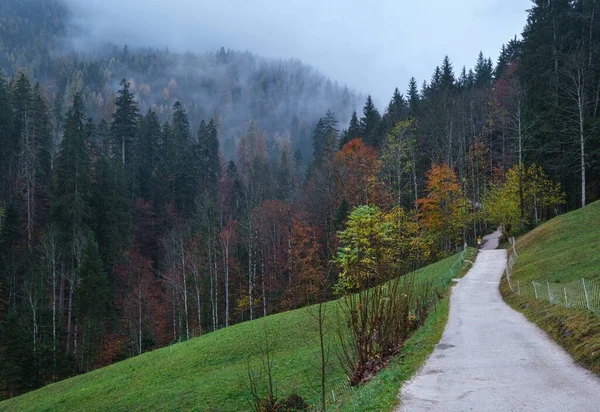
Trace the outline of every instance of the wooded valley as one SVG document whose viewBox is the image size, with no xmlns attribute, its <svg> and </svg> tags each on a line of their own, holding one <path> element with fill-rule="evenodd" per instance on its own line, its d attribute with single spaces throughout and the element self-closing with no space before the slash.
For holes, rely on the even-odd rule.
<svg viewBox="0 0 600 412">
<path fill-rule="evenodd" d="M 575 209 L 600 198 L 600 26 L 597 1 L 533 1 L 522 36 L 503 44 L 496 62 L 480 53 L 472 68 L 455 68 L 447 55 L 429 79 L 414 79 L 392 91 L 389 104 L 380 112 L 371 98 L 339 85 L 299 61 L 267 59 L 223 48 L 203 55 L 109 45 L 92 54 L 63 49 L 68 9 L 58 0 L 5 0 L 0 7 L 0 196 L 0 392 L 9 398 L 52 382 L 244 321 L 332 299 L 344 280 L 344 267 L 362 256 L 349 246 L 358 239 L 379 239 L 393 227 L 394 254 L 377 258 L 376 266 L 385 264 L 385 279 L 396 277 L 462 250 L 465 243 L 475 245 L 490 227 L 502 222 L 513 236 L 563 211 Z M 346 223 L 354 212 L 354 226 Z"/>
</svg>

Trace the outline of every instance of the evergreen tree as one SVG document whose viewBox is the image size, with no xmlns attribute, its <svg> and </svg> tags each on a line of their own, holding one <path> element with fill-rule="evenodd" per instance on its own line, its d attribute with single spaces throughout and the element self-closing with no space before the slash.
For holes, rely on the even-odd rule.
<svg viewBox="0 0 600 412">
<path fill-rule="evenodd" d="M 319 119 L 313 135 L 313 156 L 315 160 L 321 159 L 324 153 L 328 150 L 328 146 L 332 141 L 334 145 L 337 143 L 338 133 L 337 125 L 338 123 L 334 113 L 328 110 L 325 116 Z"/>
<path fill-rule="evenodd" d="M 349 128 L 342 133 L 342 137 L 340 141 L 339 147 L 342 147 L 351 140 L 357 138 L 361 137 L 361 130 L 360 123 L 356 111 L 353 111 L 349 125 Z"/>
<path fill-rule="evenodd" d="M 89 153 L 85 141 L 85 131 L 83 109 L 83 104 L 81 96 L 77 94 L 74 99 L 72 107 L 68 111 L 66 116 L 64 137 L 61 143 L 56 162 L 56 183 L 53 196 L 52 211 L 53 220 L 59 225 L 67 243 L 71 243 L 75 234 L 84 229 L 89 219 L 89 187 L 90 179 L 89 175 L 90 163 Z"/>
<path fill-rule="evenodd" d="M 448 56 L 446 55 L 444 58 L 442 65 L 440 78 L 439 79 L 439 86 L 442 91 L 450 91 L 454 89 L 455 83 L 455 77 L 453 72 L 453 68 Z"/>
<path fill-rule="evenodd" d="M 202 172 L 201 181 L 201 187 L 212 194 L 216 194 L 217 187 L 217 183 L 221 173 L 221 166 L 219 154 L 219 143 L 217 129 L 214 121 L 212 118 L 207 125 L 200 127 L 198 137 L 198 145 L 199 161 L 198 166 Z"/>
<path fill-rule="evenodd" d="M 30 334 L 22 321 L 17 315 L 16 310 L 9 310 L 7 318 L 2 326 L 0 330 L 0 348 L 4 349 L 0 355 L 0 390 L 12 396 L 16 396 L 27 391 L 38 387 L 41 383 L 36 373 L 37 369 Z"/>
<path fill-rule="evenodd" d="M 385 129 L 383 134 L 386 135 L 397 123 L 405 118 L 408 112 L 408 107 L 403 95 L 399 92 L 398 88 L 395 88 L 394 93 L 387 108 L 383 118 L 385 125 Z"/>
<path fill-rule="evenodd" d="M 13 132 L 14 126 L 13 113 L 10 98 L 9 86 L 3 71 L 0 69 L 0 201 L 7 201 L 9 197 L 11 180 L 14 176 L 16 165 L 16 158 L 18 151 L 18 139 Z"/>
<path fill-rule="evenodd" d="M 480 88 L 486 88 L 491 87 L 492 82 L 493 78 L 493 65 L 490 59 L 484 58 L 483 54 L 480 50 L 474 72 L 474 76 L 475 87 Z"/>
<path fill-rule="evenodd" d="M 182 104 L 178 101 L 176 101 L 173 106 L 172 125 L 172 133 L 178 149 L 185 151 L 189 142 L 191 138 L 190 126 L 188 116 L 185 109 Z"/>
<path fill-rule="evenodd" d="M 360 120 L 361 130 L 365 144 L 375 147 L 379 147 L 380 143 L 380 137 L 377 132 L 381 120 L 381 116 L 376 108 L 370 95 L 368 95 L 363 111 L 363 116 Z"/>
<path fill-rule="evenodd" d="M 157 171 L 160 164 L 162 132 L 160 123 L 155 112 L 150 109 L 141 121 L 138 140 L 139 144 L 139 149 L 136 154 L 137 158 L 136 164 L 137 166 L 137 184 L 139 188 L 139 196 L 146 200 L 157 201 L 156 194 L 156 188 L 158 184 L 156 176 Z"/>
<path fill-rule="evenodd" d="M 408 100 L 408 104 L 411 116 L 415 117 L 418 113 L 419 109 L 420 98 L 417 83 L 415 78 L 411 77 L 408 88 L 407 94 Z"/>
<path fill-rule="evenodd" d="M 52 134 L 52 128 L 49 110 L 49 105 L 46 98 L 42 92 L 39 83 L 33 88 L 33 122 L 34 132 L 37 142 L 37 160 L 38 164 L 37 171 L 37 184 L 43 188 L 48 188 L 50 182 L 52 163 L 52 156 L 54 149 Z"/>
<path fill-rule="evenodd" d="M 140 116 L 134 95 L 130 91 L 130 83 L 124 79 L 120 83 L 121 88 L 118 92 L 118 95 L 115 103 L 116 107 L 111 128 L 111 132 L 113 139 L 113 152 L 115 156 L 121 160 L 122 164 L 128 168 L 132 160 L 135 149 L 133 145 L 136 134 Z"/>
<path fill-rule="evenodd" d="M 91 190 L 91 207 L 92 225 L 102 259 L 104 263 L 103 272 L 109 276 L 111 290 L 114 290 L 114 268 L 124 260 L 124 253 L 129 247 L 129 241 L 131 229 L 131 214 L 130 195 L 128 189 L 126 170 L 119 159 L 109 156 L 108 150 L 102 149 L 94 165 L 94 178 Z"/>
<path fill-rule="evenodd" d="M 170 131 L 172 150 L 175 154 L 174 162 L 171 163 L 171 171 L 174 181 L 175 201 L 179 212 L 184 216 L 190 216 L 194 209 L 194 203 L 199 192 L 200 181 L 198 173 L 195 170 L 200 167 L 197 163 L 199 159 L 195 155 L 195 150 L 192 149 L 192 144 L 190 136 L 190 128 L 187 114 L 180 102 L 176 102 L 173 107 L 173 114 Z"/>
<path fill-rule="evenodd" d="M 79 280 L 77 288 L 77 302 L 75 307 L 76 315 L 82 326 L 82 332 L 80 348 L 80 368 L 85 371 L 90 370 L 96 361 L 100 350 L 108 313 L 112 312 L 109 304 L 111 295 L 107 278 L 103 268 L 103 263 L 99 253 L 98 246 L 94 239 L 93 235 L 89 232 L 83 249 L 81 265 L 79 269 Z"/>
</svg>

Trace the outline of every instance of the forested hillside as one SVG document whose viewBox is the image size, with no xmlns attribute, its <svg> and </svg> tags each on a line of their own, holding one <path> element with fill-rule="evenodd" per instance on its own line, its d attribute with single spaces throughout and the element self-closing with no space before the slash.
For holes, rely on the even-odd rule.
<svg viewBox="0 0 600 412">
<path fill-rule="evenodd" d="M 200 56 L 109 45 L 93 53 L 65 51 L 67 8 L 52 0 L 7 0 L 0 3 L 0 63 L 8 74 L 0 79 L 0 390 L 8 398 L 45 384 L 232 324 L 332 298 L 341 269 L 331 262 L 338 251 L 351 263 L 360 261 L 359 248 L 337 251 L 341 241 L 352 244 L 352 233 L 339 239 L 352 209 L 365 222 L 354 228 L 393 228 L 394 254 L 386 260 L 385 278 L 406 273 L 476 241 L 490 224 L 507 223 L 513 235 L 565 209 L 599 198 L 597 109 L 600 93 L 600 28 L 596 3 L 564 1 L 534 2 L 522 37 L 503 46 L 496 64 L 480 53 L 472 69 L 456 70 L 447 56 L 426 82 L 411 79 L 405 94 L 396 89 L 382 113 L 368 96 L 361 113 L 353 113 L 355 95 L 296 61 L 274 61 L 224 49 Z"/>
<path fill-rule="evenodd" d="M 307 162 L 311 155 L 311 132 L 320 116 L 328 110 L 335 112 L 340 121 L 347 122 L 357 103 L 354 92 L 333 82 L 310 67 L 296 60 L 275 60 L 262 58 L 249 53 L 222 49 L 203 54 L 175 53 L 168 50 L 144 49 L 129 49 L 127 45 L 102 44 L 87 48 L 75 42 L 86 34 L 85 24 L 73 23 L 68 8 L 59 0 L 7 0 L 0 3 L 0 66 L 9 76 L 21 72 L 39 82 L 53 110 L 60 111 L 69 106 L 77 93 L 82 96 L 84 113 L 98 122 L 103 118 L 110 117 L 115 109 L 116 91 L 122 78 L 128 79 L 140 113 L 155 112 L 161 124 L 171 119 L 173 104 L 179 100 L 186 108 L 192 129 L 197 130 L 201 122 L 214 118 L 222 145 L 222 153 L 227 159 L 234 158 L 237 141 L 251 121 L 256 121 L 267 134 L 265 142 L 270 155 L 276 157 L 281 140 L 290 139 L 293 147 Z"/>
</svg>

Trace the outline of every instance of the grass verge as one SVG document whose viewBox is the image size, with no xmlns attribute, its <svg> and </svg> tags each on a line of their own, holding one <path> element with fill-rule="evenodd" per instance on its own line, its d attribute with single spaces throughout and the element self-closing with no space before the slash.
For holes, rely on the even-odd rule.
<svg viewBox="0 0 600 412">
<path fill-rule="evenodd" d="M 561 284 L 581 280 L 600 280 L 600 254 L 597 249 L 600 244 L 600 202 L 595 202 L 581 209 L 555 218 L 528 233 L 517 241 L 518 256 L 511 279 L 513 283 L 519 281 L 521 285 L 529 285 L 533 279 L 540 283 Z M 530 297 L 512 293 L 504 276 L 500 286 L 501 295 L 509 305 L 522 313 L 568 351 L 578 363 L 600 375 L 600 317 L 589 311 L 550 304 L 546 301 L 538 301 Z"/>
<path fill-rule="evenodd" d="M 0 403 L 0 410 L 38 411 L 61 410 L 111 410 L 198 410 L 233 411 L 250 409 L 247 381 L 248 365 L 257 365 L 267 332 L 273 357 L 273 377 L 277 396 L 283 398 L 293 393 L 300 394 L 310 405 L 319 406 L 319 359 L 317 327 L 314 317 L 314 308 L 304 308 L 240 324 L 182 343 L 150 352 L 87 374 L 68 379 Z M 357 389 L 348 387 L 346 376 L 334 357 L 327 366 L 327 392 L 331 409 L 348 409 L 359 399 L 365 409 L 378 410 L 392 408 L 402 382 L 410 377 L 426 359 L 441 336 L 448 310 L 446 298 L 428 318 L 425 325 L 410 338 L 401 355 L 371 382 Z M 456 255 L 416 271 L 417 280 L 435 279 L 441 285 L 450 283 L 449 270 L 458 259 Z M 336 301 L 326 304 L 328 332 L 327 338 L 334 351 L 337 341 L 333 331 L 339 318 L 336 313 L 339 307 Z M 470 249 L 466 259 L 471 260 L 475 251 Z"/>
</svg>

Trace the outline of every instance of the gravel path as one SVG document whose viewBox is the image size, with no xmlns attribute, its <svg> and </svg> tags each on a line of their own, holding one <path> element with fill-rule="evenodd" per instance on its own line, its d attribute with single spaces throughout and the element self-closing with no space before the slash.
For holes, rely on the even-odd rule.
<svg viewBox="0 0 600 412">
<path fill-rule="evenodd" d="M 524 317 L 504 303 L 499 293 L 499 282 L 506 264 L 506 250 L 488 250 L 497 246 L 498 233 L 490 235 L 479 254 L 473 267 L 452 291 L 449 320 L 441 340 L 424 366 L 413 379 L 404 385 L 401 392 L 402 404 L 399 411 L 566 411 L 600 411 L 600 379 L 575 364 L 567 353 Z"/>
</svg>

